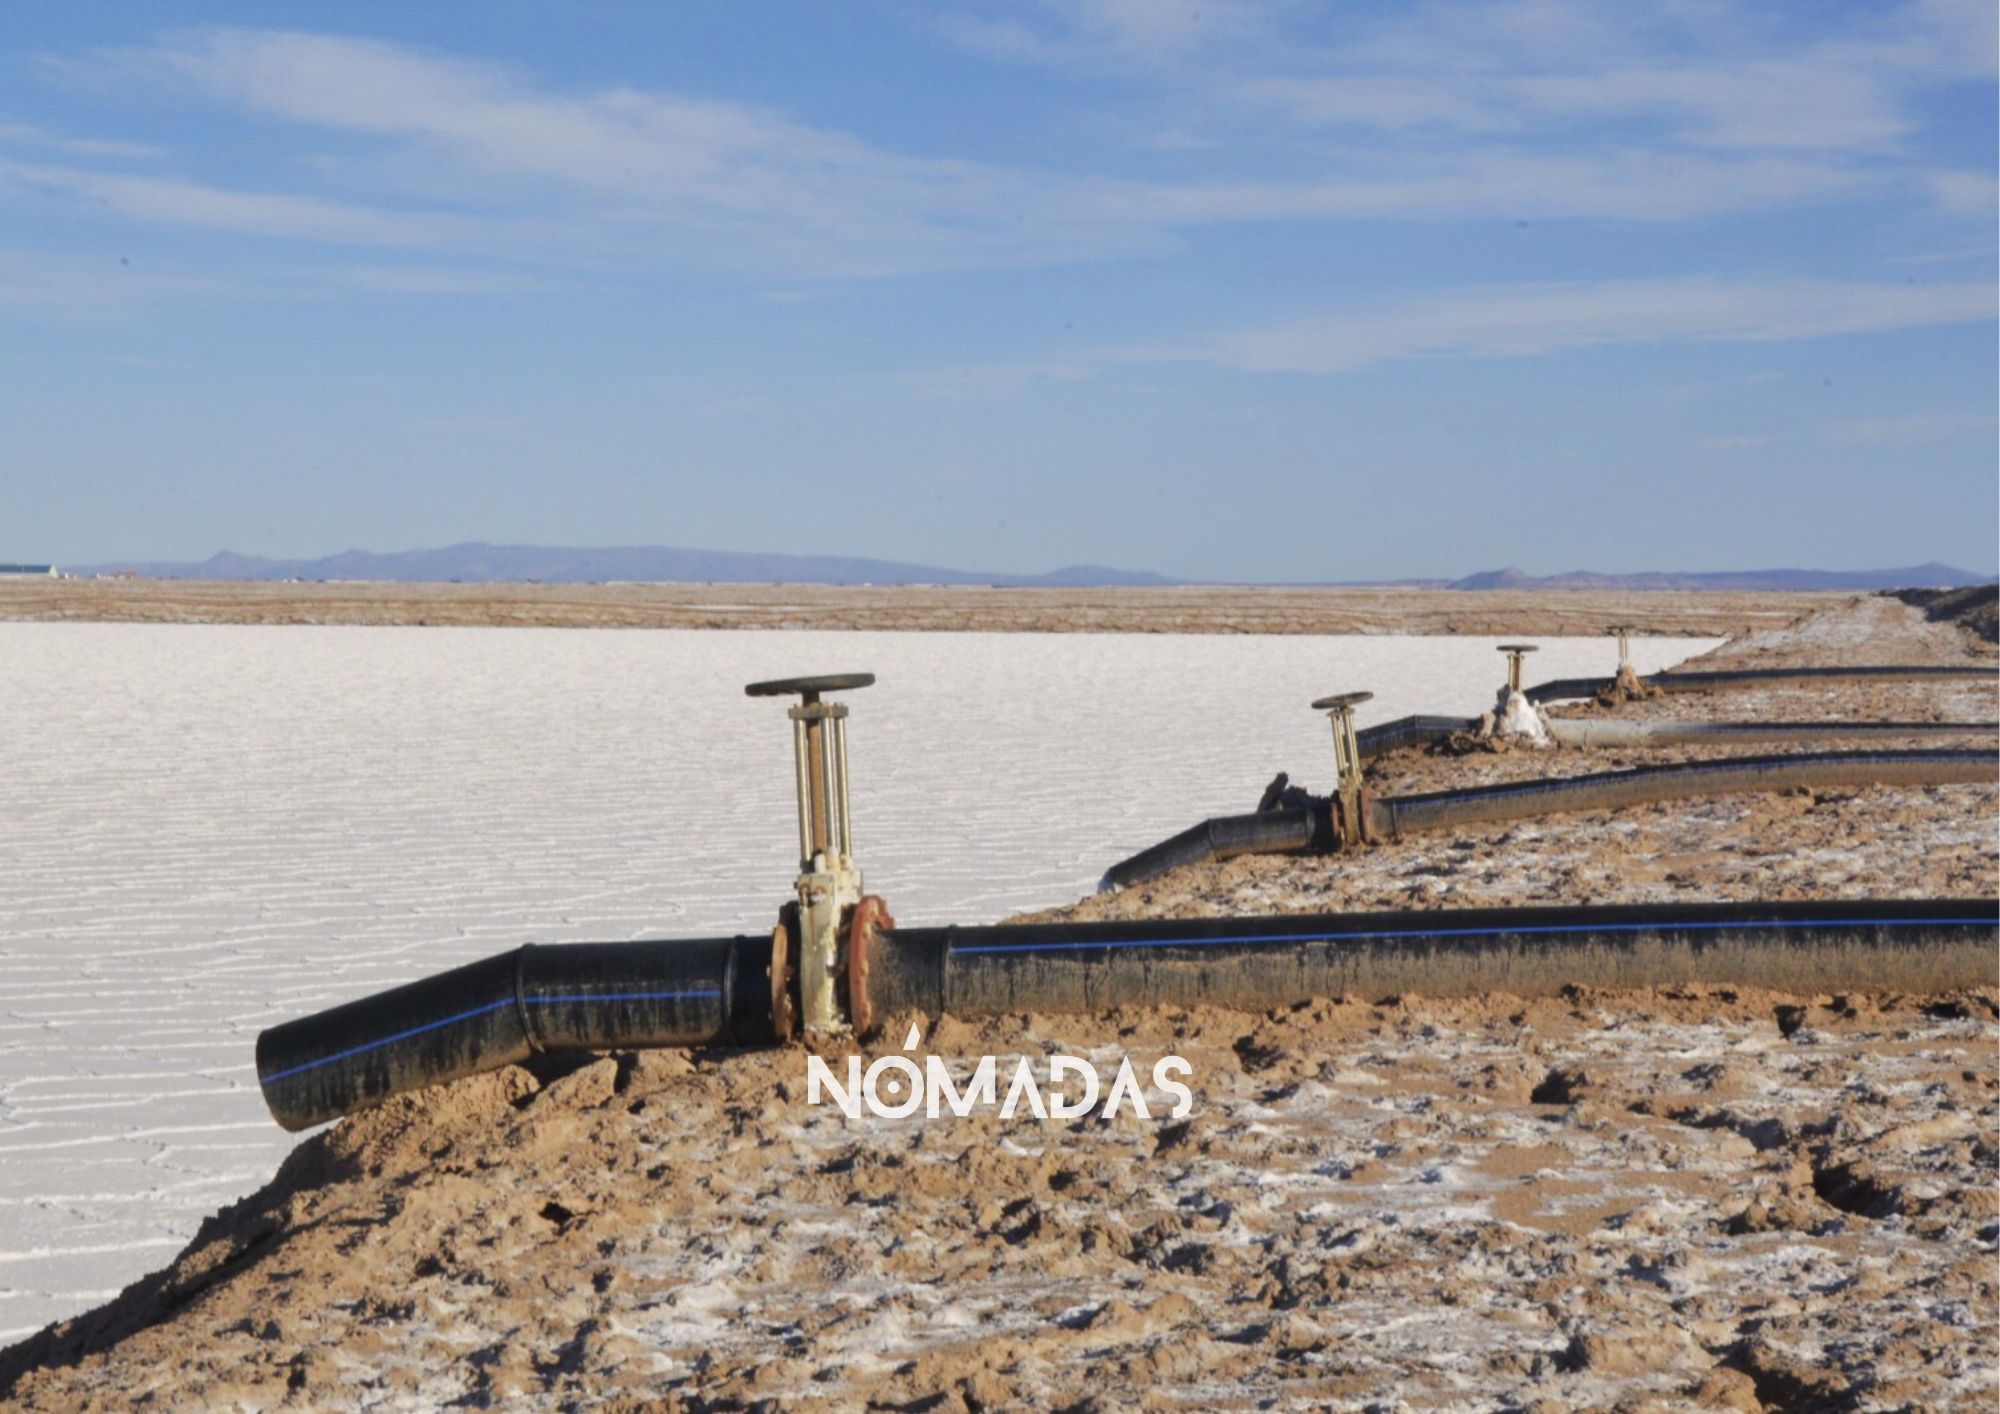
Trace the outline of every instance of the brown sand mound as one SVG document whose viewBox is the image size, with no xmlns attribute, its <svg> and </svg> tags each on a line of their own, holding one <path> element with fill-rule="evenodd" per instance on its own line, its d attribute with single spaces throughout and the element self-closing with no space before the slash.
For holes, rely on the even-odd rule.
<svg viewBox="0 0 2000 1414">
<path fill-rule="evenodd" d="M 1712 636 L 1780 624 L 1839 598 L 1824 593 L 1669 591 L 1461 591 L 1415 588 L 1301 588 L 1197 586 L 1126 588 L 624 584 L 607 585 L 328 583 L 29 579 L 0 582 L 0 619 L 193 623 L 342 624 L 691 628 L 777 628 L 984 631 L 1340 634 L 1357 633 L 1597 635 L 1622 622 L 1657 635 Z"/>
<path fill-rule="evenodd" d="M 1973 634 L 1989 642 L 2000 641 L 2000 584 L 1988 584 L 1955 590 L 1901 590 L 1896 596 L 1904 602 L 1924 609 L 1927 618 L 1957 623 Z"/>
<path fill-rule="evenodd" d="M 964 1072 L 977 1054 L 1085 1053 L 1109 1077 L 1120 1054 L 1190 1060 L 1197 1106 L 1185 1120 L 863 1119 L 804 1105 L 803 1053 L 606 1056 L 541 1082 L 519 1068 L 402 1100 L 307 1140 L 268 1187 L 214 1218 L 173 1265 L 104 1308 L 0 1356 L 0 1390 L 29 1410 L 400 1403 L 613 1408 L 1362 1408 L 1379 1401 L 1537 1407 L 1988 1407 L 1993 1393 L 1997 995 L 1861 999 L 1690 989 L 1513 1002 L 1325 1001 L 1273 1014 L 1150 1012 L 932 1025 L 923 1045 Z"/>
<path fill-rule="evenodd" d="M 1993 660 L 1993 649 L 1971 621 L 1954 612 L 1928 614 L 1898 594 L 1872 594 L 1822 604 L 1781 628 L 1765 628 L 1736 637 L 1692 662 L 1695 667 L 1771 667 L 1949 663 Z"/>
</svg>

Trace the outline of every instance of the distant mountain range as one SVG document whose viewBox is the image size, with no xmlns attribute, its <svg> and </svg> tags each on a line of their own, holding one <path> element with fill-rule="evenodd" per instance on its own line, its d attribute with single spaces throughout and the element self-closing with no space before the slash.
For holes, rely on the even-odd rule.
<svg viewBox="0 0 2000 1414">
<path fill-rule="evenodd" d="M 224 552 L 198 563 L 124 563 L 73 568 L 74 573 L 130 572 L 153 578 L 240 580 L 361 580 L 407 582 L 520 582 L 575 583 L 625 582 L 1090 586 L 1162 585 L 1174 582 L 1161 575 L 1088 565 L 1073 566 L 1033 575 L 976 572 L 865 558 L 716 551 L 670 547 L 570 548 L 469 543 L 438 549 L 383 553 L 355 550 L 311 560 L 282 560 Z"/>
<path fill-rule="evenodd" d="M 383 553 L 355 550 L 316 559 L 275 559 L 222 552 L 203 562 L 121 563 L 67 567 L 72 573 L 131 573 L 154 578 L 274 581 L 283 580 L 596 583 L 615 582 L 985 585 L 1011 587 L 1163 586 L 1190 582 L 1154 573 L 1079 564 L 1039 574 L 990 573 L 865 558 L 716 551 L 670 547 L 573 548 L 469 543 L 438 549 Z M 1607 574 L 1583 570 L 1538 577 L 1516 568 L 1479 572 L 1457 580 L 1421 579 L 1373 582 L 1378 585 L 1466 590 L 1868 590 L 1920 587 L 1953 589 L 1987 582 L 1995 578 L 1932 562 L 1914 567 L 1867 571 L 1776 569 L 1720 572 Z"/>
<path fill-rule="evenodd" d="M 1481 572 L 1446 583 L 1444 587 L 1465 590 L 1525 589 L 1710 590 L 1867 590 L 1906 588 L 1958 588 L 1993 581 L 1994 574 L 1981 575 L 1935 562 L 1917 566 L 1881 570 L 1831 571 L 1789 568 L 1714 572 L 1654 572 L 1607 574 L 1582 570 L 1537 577 L 1515 568 Z"/>
</svg>

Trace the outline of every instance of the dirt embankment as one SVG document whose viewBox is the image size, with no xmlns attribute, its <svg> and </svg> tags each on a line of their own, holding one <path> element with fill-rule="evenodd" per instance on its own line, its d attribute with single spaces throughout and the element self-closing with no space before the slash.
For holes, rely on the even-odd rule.
<svg viewBox="0 0 2000 1414">
<path fill-rule="evenodd" d="M 1180 869 L 1147 883 L 1033 915 L 1036 921 L 1536 904 L 1861 897 L 2000 896 L 2000 861 L 1995 848 L 2000 792 L 1991 784 L 1823 789 L 1738 795 L 1491 824 L 1411 837 L 1340 856 L 1258 855 Z M 2000 676 L 1984 680 L 1803 683 L 1699 694 L 1666 694 L 1611 706 L 1558 706 L 1556 714 L 1638 720 L 2000 722 Z M 1691 669 L 1909 664 L 1994 665 L 1994 648 L 1960 622 L 1934 619 L 1891 596 L 1858 596 L 1776 629 L 1745 636 L 1685 665 Z M 1414 747 L 1380 756 L 1366 767 L 1367 786 L 1385 797 L 1536 778 L 1571 776 L 1683 761 L 1851 748 L 1993 750 L 1997 734 L 1942 741 L 1917 737 L 1657 748 Z M 1331 756 L 1322 763 L 1272 762 L 1316 790 L 1330 787 Z M 1243 810 L 1256 806 L 1258 783 L 1246 783 Z"/>
<path fill-rule="evenodd" d="M 1929 619 L 1957 622 L 1990 643 L 2000 643 L 2000 584 L 1988 584 L 1953 590 L 1917 589 L 1898 591 L 1896 598 L 1924 610 Z"/>
<path fill-rule="evenodd" d="M 914 586 L 410 584 L 365 582 L 291 583 L 40 579 L 0 582 L 0 620 L 202 623 L 1001 631 L 1339 634 L 1355 633 L 1596 635 L 1621 622 L 1655 635 L 1723 636 L 1782 623 L 1840 598 L 1818 593 L 1535 591 L 1218 587 L 1051 589 Z"/>
<path fill-rule="evenodd" d="M 1534 999 L 1333 998 L 1263 1015 L 1169 1009 L 925 1023 L 920 1045 L 964 1079 L 978 1056 L 1083 1055 L 1104 1075 L 1175 1053 L 1191 1063 L 1194 1110 L 1044 1122 L 1023 1115 L 854 1120 L 807 1102 L 803 1051 L 626 1054 L 496 1074 L 400 1100 L 305 1140 L 271 1185 L 213 1218 L 173 1264 L 104 1307 L 0 1353 L 0 1397 L 27 1409 L 346 1407 L 1069 1409 L 1991 1409 L 2000 1388 L 1992 1354 L 2000 1317 L 2000 989 L 1945 996 L 1795 995 L 1692 987 Z M 1079 906 L 1074 913 L 1305 910 L 1660 897 L 1996 892 L 1992 788 L 1760 797 L 1567 817 L 1329 858 L 1241 860 Z M 1983 644 L 1896 601 L 1867 599 L 1731 648 L 1730 661 L 1992 661 Z M 1511 752 L 1383 757 L 1380 783 L 1534 773 L 1593 752 Z M 1996 715 L 1991 686 L 1893 687 L 1898 711 Z M 1844 687 L 1770 693 L 1758 715 L 1808 717 L 1872 708 Z M 1667 696 L 1614 709 L 1674 716 L 1692 700 Z"/>
<path fill-rule="evenodd" d="M 1191 1062 L 1198 1104 L 1186 1120 L 863 1119 L 805 1105 L 801 1053 L 609 1056 L 543 1082 L 518 1068 L 398 1102 L 306 1141 L 271 1186 L 215 1218 L 169 1270 L 0 1359 L 0 1385 L 22 1409 L 277 1407 L 896 1408 L 1988 1408 L 1993 1394 L 1997 998 L 1990 991 L 1947 998 L 1788 997 L 1700 988 L 1515 1002 L 1323 1001 L 1268 1016 L 1159 1011 L 932 1025 L 923 1049 L 953 1058 L 1078 1051 L 1109 1073 L 1120 1054 Z"/>
</svg>

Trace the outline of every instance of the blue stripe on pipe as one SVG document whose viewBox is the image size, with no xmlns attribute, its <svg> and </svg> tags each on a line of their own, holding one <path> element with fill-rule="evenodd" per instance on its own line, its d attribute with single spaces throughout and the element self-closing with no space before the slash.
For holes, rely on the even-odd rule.
<svg viewBox="0 0 2000 1414">
<path fill-rule="evenodd" d="M 517 999 L 509 997 L 365 1043 L 267 1075 L 259 1075 L 260 1085 L 266 1085 L 303 1072 L 343 1060 L 512 1005 Z M 579 1002 L 688 999 L 721 996 L 721 988 L 677 991 L 535 996 L 524 998 L 527 1003 L 546 1005 Z"/>
<path fill-rule="evenodd" d="M 1601 932 L 1686 931 L 1716 931 L 1739 929 L 1819 927 L 2000 926 L 2000 915 L 1982 918 L 1854 918 L 1607 923 L 1510 926 L 1506 927 L 1203 937 L 977 945 L 951 948 L 952 954 L 973 954 L 1210 945 L 1515 936 Z"/>
<path fill-rule="evenodd" d="M 515 998 L 509 997 L 372 1041 L 265 1076 L 260 1075 L 260 1084 L 267 1084 L 307 1070 L 349 1058 L 465 1020 L 480 1016 L 513 1004 Z"/>
</svg>

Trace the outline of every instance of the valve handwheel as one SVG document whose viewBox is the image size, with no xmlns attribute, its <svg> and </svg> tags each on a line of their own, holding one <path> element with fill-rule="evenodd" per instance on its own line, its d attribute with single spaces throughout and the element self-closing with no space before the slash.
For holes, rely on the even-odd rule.
<svg viewBox="0 0 2000 1414">
<path fill-rule="evenodd" d="M 746 685 L 745 694 L 752 697 L 799 695 L 816 696 L 821 693 L 859 689 L 872 685 L 876 680 L 873 673 L 849 673 L 811 676 L 756 682 Z"/>
</svg>

